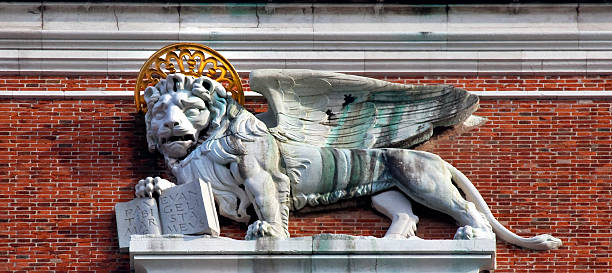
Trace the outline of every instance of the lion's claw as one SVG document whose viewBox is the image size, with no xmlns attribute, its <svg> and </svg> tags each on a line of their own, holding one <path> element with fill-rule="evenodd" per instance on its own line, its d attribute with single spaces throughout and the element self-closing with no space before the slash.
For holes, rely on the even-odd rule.
<svg viewBox="0 0 612 273">
<path fill-rule="evenodd" d="M 147 197 L 152 198 L 154 193 L 159 195 L 167 189 L 175 186 L 175 184 L 165 179 L 159 177 L 151 178 L 153 177 L 148 177 L 141 180 L 136 184 L 135 189 L 135 196 L 141 198 Z"/>
<path fill-rule="evenodd" d="M 249 225 L 245 239 L 248 240 L 254 240 L 258 238 L 267 237 L 282 239 L 290 237 L 287 231 L 277 225 L 272 225 L 265 221 L 257 220 L 253 224 Z"/>
</svg>

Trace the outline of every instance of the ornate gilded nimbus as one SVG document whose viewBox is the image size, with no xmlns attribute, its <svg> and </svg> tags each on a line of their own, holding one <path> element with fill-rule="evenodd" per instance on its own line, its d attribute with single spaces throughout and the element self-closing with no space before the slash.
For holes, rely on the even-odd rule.
<svg viewBox="0 0 612 273">
<path fill-rule="evenodd" d="M 134 95 L 137 112 L 147 112 L 146 103 L 141 93 L 148 86 L 157 84 L 161 79 L 165 79 L 168 74 L 181 73 L 185 75 L 197 77 L 204 76 L 210 77 L 223 85 L 226 90 L 231 92 L 234 99 L 241 104 L 244 104 L 244 97 L 241 80 L 236 71 L 229 61 L 216 51 L 204 45 L 193 43 L 176 43 L 164 47 L 153 54 L 144 64 L 141 68 L 136 83 Z"/>
</svg>

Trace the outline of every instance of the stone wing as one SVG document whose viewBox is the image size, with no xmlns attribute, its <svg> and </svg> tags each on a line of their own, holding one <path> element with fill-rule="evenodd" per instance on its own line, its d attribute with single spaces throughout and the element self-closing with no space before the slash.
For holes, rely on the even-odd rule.
<svg viewBox="0 0 612 273">
<path fill-rule="evenodd" d="M 294 141 L 322 147 L 351 148 L 408 147 L 429 139 L 435 127 L 456 125 L 469 117 L 478 108 L 478 97 L 469 93 L 465 90 L 446 85 L 419 86 L 394 83 L 368 78 L 337 73 L 306 70 L 288 70 L 264 69 L 251 72 L 250 77 L 251 90 L 263 94 L 268 101 L 269 107 L 268 112 L 257 115 L 270 129 L 271 133 L 281 141 Z"/>
</svg>

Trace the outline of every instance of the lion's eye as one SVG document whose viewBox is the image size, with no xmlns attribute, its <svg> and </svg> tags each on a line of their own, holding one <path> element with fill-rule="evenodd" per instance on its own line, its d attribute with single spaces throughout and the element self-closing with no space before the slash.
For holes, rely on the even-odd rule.
<svg viewBox="0 0 612 273">
<path fill-rule="evenodd" d="M 199 109 L 195 108 L 188 108 L 190 109 L 186 109 L 184 112 L 187 117 L 191 117 L 199 115 L 200 111 Z"/>
</svg>

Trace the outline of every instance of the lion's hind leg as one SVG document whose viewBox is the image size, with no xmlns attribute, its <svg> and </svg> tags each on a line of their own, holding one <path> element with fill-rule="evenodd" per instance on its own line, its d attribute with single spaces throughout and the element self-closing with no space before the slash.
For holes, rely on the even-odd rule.
<svg viewBox="0 0 612 273">
<path fill-rule="evenodd" d="M 452 184 L 450 171 L 446 168 L 445 163 L 439 156 L 430 153 L 415 151 L 393 149 L 389 149 L 387 156 L 387 161 L 389 169 L 393 177 L 397 182 L 400 189 L 413 200 L 430 208 L 447 214 L 455 219 L 461 227 L 458 230 L 455 239 L 495 238 L 495 236 L 489 223 L 484 217 L 476 208 L 474 204 L 464 199 L 457 188 Z"/>
<path fill-rule="evenodd" d="M 411 237 L 416 237 L 416 225 L 420 219 L 417 216 L 413 214 L 412 207 L 409 199 L 402 193 L 396 190 L 390 190 L 375 195 L 371 198 L 373 207 L 378 211 L 390 218 L 392 222 L 384 237 L 394 239 L 405 239 Z"/>
</svg>

